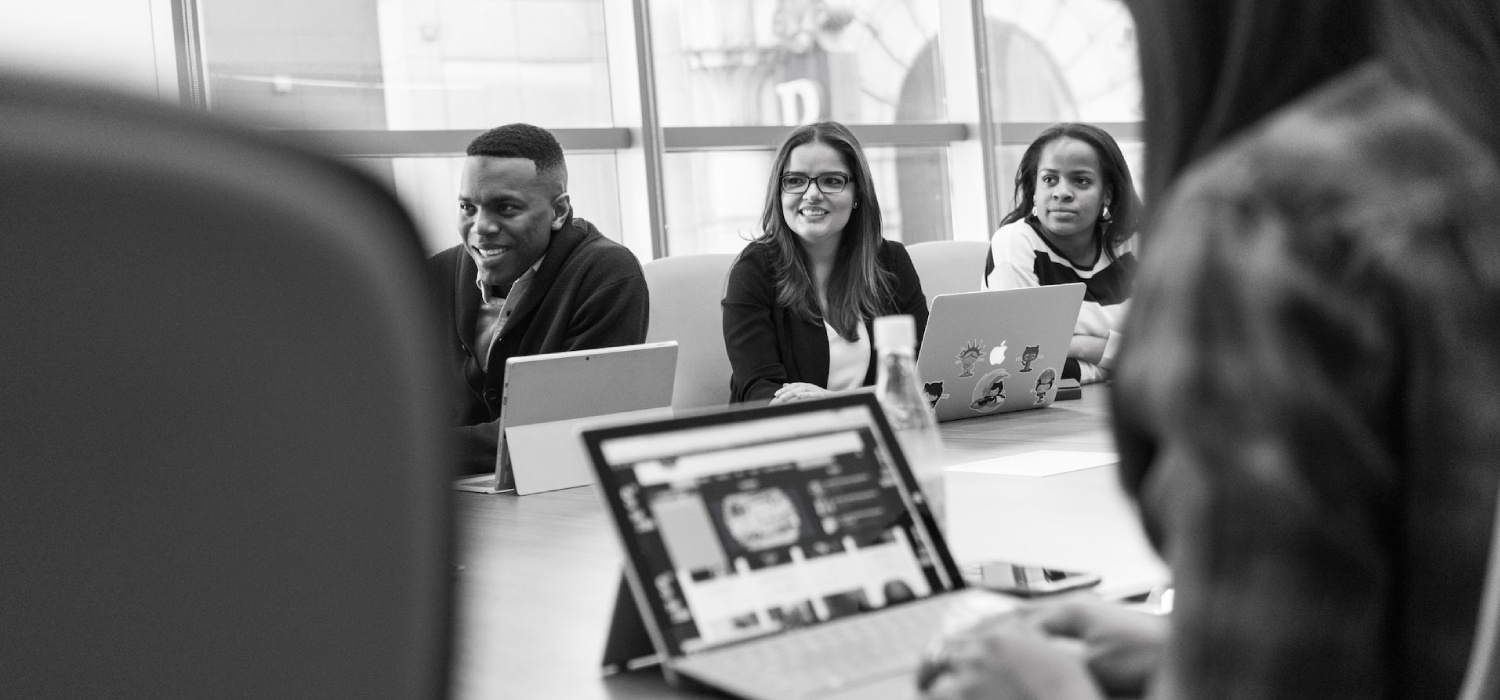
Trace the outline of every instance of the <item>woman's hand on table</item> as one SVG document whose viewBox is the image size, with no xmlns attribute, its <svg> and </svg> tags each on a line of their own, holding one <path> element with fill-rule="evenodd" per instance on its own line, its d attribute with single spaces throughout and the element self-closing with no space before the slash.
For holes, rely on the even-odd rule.
<svg viewBox="0 0 1500 700">
<path fill-rule="evenodd" d="M 822 398 L 835 395 L 835 393 L 817 385 L 804 382 L 793 382 L 785 384 L 776 391 L 770 402 L 771 405 Z"/>
</svg>

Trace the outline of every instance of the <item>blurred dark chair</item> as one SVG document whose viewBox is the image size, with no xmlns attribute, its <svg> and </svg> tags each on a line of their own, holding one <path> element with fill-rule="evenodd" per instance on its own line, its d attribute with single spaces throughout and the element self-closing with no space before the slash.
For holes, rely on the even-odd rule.
<svg viewBox="0 0 1500 700">
<path fill-rule="evenodd" d="M 446 694 L 451 594 L 446 446 L 436 388 L 431 307 L 421 282 L 422 254 L 410 218 L 380 185 L 335 160 L 285 145 L 273 134 L 228 126 L 203 115 L 96 90 L 0 75 L 0 569 L 0 698 L 436 698 Z"/>
</svg>

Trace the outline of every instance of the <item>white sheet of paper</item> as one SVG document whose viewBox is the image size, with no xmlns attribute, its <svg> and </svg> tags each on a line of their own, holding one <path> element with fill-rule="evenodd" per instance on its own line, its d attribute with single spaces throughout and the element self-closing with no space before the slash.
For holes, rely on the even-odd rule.
<svg viewBox="0 0 1500 700">
<path fill-rule="evenodd" d="M 1047 450 L 1037 450 L 1016 455 L 989 459 L 950 466 L 943 471 L 1014 476 L 1026 476 L 1041 477 L 1118 463 L 1118 455 L 1113 452 L 1094 452 Z"/>
</svg>

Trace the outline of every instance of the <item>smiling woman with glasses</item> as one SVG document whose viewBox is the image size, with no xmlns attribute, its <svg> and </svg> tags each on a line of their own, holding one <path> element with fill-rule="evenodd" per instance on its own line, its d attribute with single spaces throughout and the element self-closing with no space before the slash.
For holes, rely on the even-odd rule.
<svg viewBox="0 0 1500 700">
<path fill-rule="evenodd" d="M 898 243 L 882 239 L 881 213 L 866 159 L 854 135 L 842 124 L 826 121 L 796 128 L 778 149 L 767 187 L 761 233 L 745 248 L 731 269 L 722 305 L 725 341 L 733 372 L 731 380 L 733 401 L 766 400 L 777 403 L 815 398 L 875 383 L 871 321 L 880 315 L 907 314 L 914 316 L 919 339 L 926 325 L 927 307 L 917 274 L 905 249 Z"/>
</svg>

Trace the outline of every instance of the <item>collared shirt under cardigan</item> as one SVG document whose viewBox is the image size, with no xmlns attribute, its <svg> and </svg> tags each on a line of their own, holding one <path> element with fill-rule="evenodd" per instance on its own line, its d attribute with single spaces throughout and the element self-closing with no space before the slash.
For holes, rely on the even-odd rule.
<svg viewBox="0 0 1500 700">
<path fill-rule="evenodd" d="M 476 320 L 482 300 L 475 282 L 478 269 L 461 244 L 429 258 L 429 274 L 439 301 L 448 396 L 454 412 L 454 425 L 476 425 L 500 418 L 506 360 L 512 357 L 644 343 L 648 321 L 648 290 L 640 264 L 631 250 L 603 236 L 591 223 L 575 217 L 552 236 L 540 266 L 489 350 L 488 371 L 481 369 L 472 344 Z"/>
</svg>

